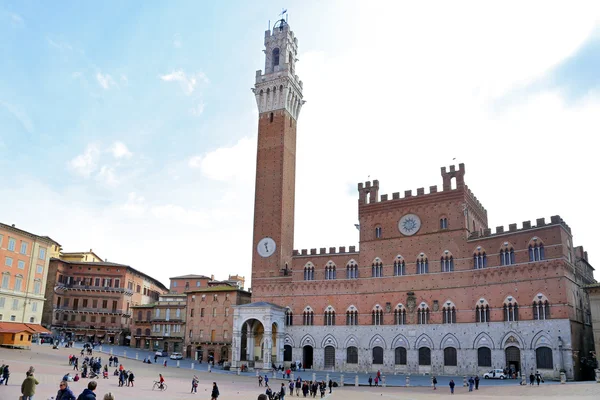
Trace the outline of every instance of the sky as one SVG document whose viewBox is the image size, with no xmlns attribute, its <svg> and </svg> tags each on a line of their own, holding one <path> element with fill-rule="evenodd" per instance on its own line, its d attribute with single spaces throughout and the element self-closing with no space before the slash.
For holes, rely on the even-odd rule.
<svg viewBox="0 0 600 400">
<path fill-rule="evenodd" d="M 298 120 L 295 245 L 297 249 L 357 245 L 357 183 L 378 178 L 382 195 L 441 184 L 440 167 L 466 163 L 466 182 L 487 209 L 490 228 L 560 214 L 572 229 L 575 245 L 584 245 L 592 264 L 598 259 L 600 235 L 589 216 L 597 204 L 600 105 L 600 2 L 592 1 L 413 2 L 359 1 L 150 1 L 1 1 L 0 13 L 0 221 L 57 240 L 66 252 L 92 250 L 108 261 L 128 264 L 168 284 L 168 277 L 191 273 L 226 279 L 229 273 L 250 277 L 258 109 L 252 91 L 256 70 L 264 69 L 263 34 L 285 6 L 300 47 L 296 72 L 304 82 L 305 104 Z"/>
</svg>

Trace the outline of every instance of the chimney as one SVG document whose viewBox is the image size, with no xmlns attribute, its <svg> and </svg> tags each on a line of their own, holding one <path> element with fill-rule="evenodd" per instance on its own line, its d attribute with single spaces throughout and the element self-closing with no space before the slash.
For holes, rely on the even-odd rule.
<svg viewBox="0 0 600 400">
<path fill-rule="evenodd" d="M 211 280 L 214 280 L 214 275 L 211 274 Z"/>
</svg>

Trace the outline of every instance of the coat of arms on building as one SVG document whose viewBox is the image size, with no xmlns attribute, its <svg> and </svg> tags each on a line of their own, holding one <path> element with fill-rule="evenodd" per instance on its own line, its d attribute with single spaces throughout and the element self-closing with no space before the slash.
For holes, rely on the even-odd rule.
<svg viewBox="0 0 600 400">
<path fill-rule="evenodd" d="M 407 293 L 407 308 L 409 312 L 409 313 L 413 313 L 415 308 L 416 308 L 416 298 L 413 291 Z"/>
<path fill-rule="evenodd" d="M 439 302 L 438 300 L 434 300 L 433 303 L 433 311 L 435 312 L 439 311 Z"/>
</svg>

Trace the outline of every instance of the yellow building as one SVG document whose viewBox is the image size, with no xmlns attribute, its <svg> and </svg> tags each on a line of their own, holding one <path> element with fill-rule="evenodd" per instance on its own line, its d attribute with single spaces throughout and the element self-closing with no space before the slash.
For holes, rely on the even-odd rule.
<svg viewBox="0 0 600 400">
<path fill-rule="evenodd" d="M 15 227 L 15 225 L 8 225 L 0 223 L 0 322 L 5 321 L 35 324 L 40 324 L 45 296 L 45 290 L 51 251 L 61 246 L 57 242 L 46 236 L 39 236 Z"/>
<path fill-rule="evenodd" d="M 0 322 L 0 346 L 14 348 L 23 348 L 30 349 L 33 335 L 44 333 L 49 333 L 51 332 L 37 324 L 28 324 L 12 322 Z"/>
</svg>

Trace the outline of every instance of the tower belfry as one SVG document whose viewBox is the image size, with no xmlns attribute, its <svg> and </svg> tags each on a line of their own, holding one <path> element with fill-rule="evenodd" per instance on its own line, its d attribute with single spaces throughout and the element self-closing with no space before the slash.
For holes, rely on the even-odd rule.
<svg viewBox="0 0 600 400">
<path fill-rule="evenodd" d="M 298 40 L 283 17 L 275 23 L 272 30 L 265 31 L 264 44 L 265 64 L 264 71 L 257 71 L 255 85 L 253 89 L 256 99 L 259 113 L 254 222 L 252 272 L 253 294 L 260 298 L 260 280 L 284 275 L 290 269 L 293 249 L 296 147 L 296 124 L 301 108 L 304 103 L 302 92 L 303 84 L 295 73 L 295 64 L 297 60 Z"/>
</svg>

